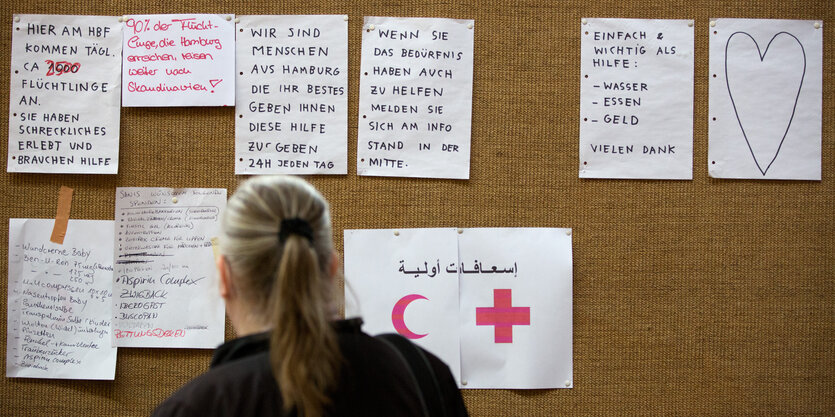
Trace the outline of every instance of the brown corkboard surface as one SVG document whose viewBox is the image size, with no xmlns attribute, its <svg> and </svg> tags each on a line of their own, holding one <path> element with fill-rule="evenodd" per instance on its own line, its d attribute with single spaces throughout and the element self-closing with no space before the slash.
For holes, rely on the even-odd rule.
<svg viewBox="0 0 835 417">
<path fill-rule="evenodd" d="M 751 1 L 499 1 L 425 2 L 412 0 L 347 2 L 314 0 L 294 3 L 267 1 L 97 1 L 13 0 L 0 3 L 0 91 L 0 116 L 8 113 L 12 13 L 114 15 L 141 13 L 349 14 L 349 176 L 311 177 L 331 202 L 338 250 L 343 229 L 406 227 L 569 227 L 574 228 L 574 388 L 569 390 L 464 390 L 464 398 L 473 416 L 630 415 L 835 415 L 835 169 L 833 59 L 835 4 L 828 0 L 795 2 Z M 583 17 L 695 19 L 694 181 L 580 180 L 577 176 L 579 113 L 579 20 Z M 708 24 L 710 17 L 813 19 L 824 21 L 822 182 L 713 180 L 707 176 Z M 356 177 L 355 169 L 361 25 L 363 16 L 415 16 L 465 18 L 476 20 L 471 179 L 467 181 Z M 234 113 L 232 108 L 123 108 L 122 112 L 119 175 L 0 174 L 3 198 L 0 207 L 0 271 L 7 271 L 9 217 L 53 218 L 59 186 L 74 188 L 72 219 L 113 219 L 115 186 L 226 187 L 232 193 L 240 179 L 233 172 Z M 101 382 L 1 378 L 0 415 L 33 416 L 51 415 L 146 416 L 159 401 L 208 367 L 210 351 L 185 349 L 120 349 L 115 381 Z M 7 279 L 1 279 L 0 332 L 5 340 Z M 1 116 L 0 131 L 8 132 L 8 118 Z M 0 155 L 7 152 L 7 140 L 1 140 Z"/>
</svg>

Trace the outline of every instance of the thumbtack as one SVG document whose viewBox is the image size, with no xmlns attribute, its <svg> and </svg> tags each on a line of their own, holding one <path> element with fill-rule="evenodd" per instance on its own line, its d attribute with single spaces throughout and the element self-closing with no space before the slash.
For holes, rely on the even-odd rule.
<svg viewBox="0 0 835 417">
<path fill-rule="evenodd" d="M 230 16 L 226 16 L 225 19 L 227 21 L 231 21 L 232 19 L 232 17 Z"/>
<path fill-rule="evenodd" d="M 463 234 L 464 230 L 463 228 L 459 228 L 458 230 L 457 228 L 457 233 L 459 234 Z"/>
<path fill-rule="evenodd" d="M 400 232 L 398 231 L 394 231 L 394 235 L 397 236 L 401 235 L 400 234 Z"/>
<path fill-rule="evenodd" d="M 587 20 L 586 18 L 582 18 L 581 21 L 582 24 L 585 25 L 589 22 Z"/>
<path fill-rule="evenodd" d="M 370 30 L 375 30 L 375 26 L 374 24 L 370 24 L 368 28 Z"/>
<path fill-rule="evenodd" d="M 470 23 L 467 25 L 468 29 L 473 29 L 474 26 L 473 23 Z"/>
<path fill-rule="evenodd" d="M 710 21 L 710 27 L 715 27 L 716 25 L 716 21 Z"/>
<path fill-rule="evenodd" d="M 821 27 L 821 23 L 819 22 L 815 22 L 814 25 L 815 29 L 819 29 Z"/>
<path fill-rule="evenodd" d="M 566 380 L 565 382 L 565 386 L 568 387 L 572 386 L 571 385 L 571 381 L 570 380 Z"/>
<path fill-rule="evenodd" d="M 234 20 L 234 21 L 236 24 L 241 22 L 240 21 L 240 20 L 237 16 Z"/>
<path fill-rule="evenodd" d="M 178 204 L 178 199 L 177 197 L 173 197 L 172 199 L 172 203 L 176 204 L 177 202 Z"/>
</svg>

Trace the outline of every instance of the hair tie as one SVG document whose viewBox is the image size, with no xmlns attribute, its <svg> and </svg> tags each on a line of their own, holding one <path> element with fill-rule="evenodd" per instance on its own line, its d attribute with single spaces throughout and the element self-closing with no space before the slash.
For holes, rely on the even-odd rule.
<svg viewBox="0 0 835 417">
<path fill-rule="evenodd" d="M 293 218 L 289 219 L 285 219 L 281 221 L 278 236 L 280 242 L 284 243 L 289 235 L 294 234 L 307 238 L 311 243 L 313 240 L 313 229 L 307 221 L 300 218 Z"/>
</svg>

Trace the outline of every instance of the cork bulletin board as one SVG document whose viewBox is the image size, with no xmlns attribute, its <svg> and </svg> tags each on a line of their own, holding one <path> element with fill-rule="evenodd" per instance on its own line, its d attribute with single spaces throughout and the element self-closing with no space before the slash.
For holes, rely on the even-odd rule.
<svg viewBox="0 0 835 417">
<path fill-rule="evenodd" d="M 631 415 L 835 415 L 835 101 L 833 74 L 835 4 L 828 0 L 710 2 L 702 0 L 563 1 L 343 2 L 330 0 L 298 2 L 236 1 L 100 1 L 10 0 L 0 5 L 3 28 L 0 32 L 0 115 L 8 114 L 12 14 L 16 13 L 110 15 L 149 13 L 349 14 L 349 58 L 348 175 L 308 177 L 331 202 L 337 250 L 341 250 L 343 229 L 426 227 L 571 227 L 574 231 L 574 388 L 550 390 L 464 390 L 464 398 L 472 416 Z M 580 43 L 578 27 L 583 16 L 695 20 L 694 155 L 693 181 L 591 180 L 578 178 Z M 711 17 L 802 19 L 823 20 L 822 181 L 715 180 L 707 176 L 708 112 L 708 24 Z M 469 181 L 356 176 L 357 109 L 362 16 L 418 16 L 475 19 L 471 173 Z M 122 108 L 119 174 L 107 175 L 0 174 L 2 201 L 0 208 L 0 271 L 8 271 L 8 218 L 53 218 L 60 185 L 74 188 L 72 219 L 113 219 L 116 186 L 223 187 L 232 192 L 243 177 L 234 175 L 234 112 L 233 108 Z M 209 366 L 209 350 L 120 348 L 115 381 L 4 379 L 0 383 L 0 415 L 68 415 L 125 416 L 146 415 L 165 397 Z M 6 335 L 6 297 L 0 306 L 0 334 Z M 8 132 L 8 118 L 2 116 L 0 131 Z M 7 279 L 0 280 L 0 293 L 7 294 Z M 1 140 L 0 153 L 7 153 L 7 140 Z"/>
</svg>

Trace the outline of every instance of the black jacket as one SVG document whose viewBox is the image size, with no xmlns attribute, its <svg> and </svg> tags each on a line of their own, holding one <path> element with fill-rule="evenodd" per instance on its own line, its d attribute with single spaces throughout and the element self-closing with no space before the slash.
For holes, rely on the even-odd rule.
<svg viewBox="0 0 835 417">
<path fill-rule="evenodd" d="M 152 416 L 282 416 L 282 403 L 278 387 L 272 373 L 268 357 L 269 343 L 268 332 L 234 339 L 222 345 L 215 351 L 209 371 L 191 381 L 158 406 Z M 361 331 L 361 319 L 338 321 L 334 323 L 344 364 L 340 370 L 339 383 L 330 397 L 332 401 L 324 413 L 328 416 L 410 416 L 421 417 L 421 405 L 408 369 L 390 347 Z M 439 384 L 448 417 L 468 416 L 458 389 L 448 367 L 439 359 L 430 353 L 426 352 Z"/>
</svg>

